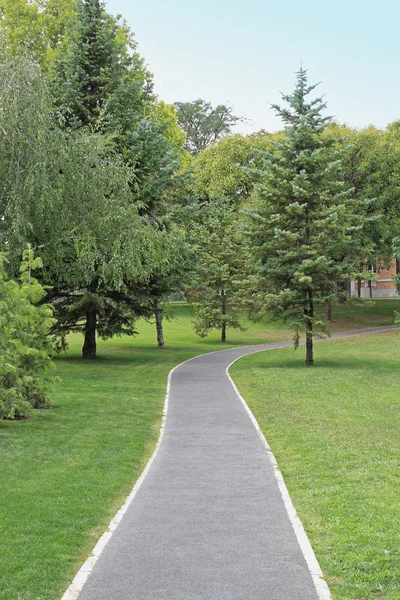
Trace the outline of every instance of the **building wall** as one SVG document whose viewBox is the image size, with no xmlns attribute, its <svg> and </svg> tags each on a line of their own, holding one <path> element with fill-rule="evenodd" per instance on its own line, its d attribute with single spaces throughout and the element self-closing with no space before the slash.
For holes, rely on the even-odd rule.
<svg viewBox="0 0 400 600">
<path fill-rule="evenodd" d="M 378 279 L 371 282 L 372 292 L 372 298 L 389 298 L 398 296 L 397 290 L 393 278 L 396 273 L 396 263 L 393 261 L 391 268 L 381 268 L 377 270 Z M 370 298 L 370 291 L 368 281 L 362 280 L 361 285 L 361 298 Z M 351 297 L 357 297 L 358 293 L 356 280 L 351 282 Z"/>
</svg>

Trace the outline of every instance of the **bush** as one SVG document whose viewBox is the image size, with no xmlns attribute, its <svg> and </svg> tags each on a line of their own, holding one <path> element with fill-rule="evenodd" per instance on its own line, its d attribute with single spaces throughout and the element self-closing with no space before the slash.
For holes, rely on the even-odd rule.
<svg viewBox="0 0 400 600">
<path fill-rule="evenodd" d="M 21 277 L 19 282 L 7 278 L 5 267 L 5 256 L 0 254 L 0 418 L 11 419 L 26 417 L 30 414 L 33 408 L 40 408 L 50 404 L 46 395 L 46 382 L 45 373 L 51 367 L 50 344 L 47 334 L 54 321 L 51 307 L 47 305 L 37 306 L 47 292 L 32 275 L 33 270 L 42 266 L 40 259 L 35 259 L 32 250 L 29 245 L 24 252 L 21 267 Z"/>
</svg>

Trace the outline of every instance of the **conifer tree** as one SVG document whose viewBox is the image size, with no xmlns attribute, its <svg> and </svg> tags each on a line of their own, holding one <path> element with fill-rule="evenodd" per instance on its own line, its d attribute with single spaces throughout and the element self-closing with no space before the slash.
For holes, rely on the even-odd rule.
<svg viewBox="0 0 400 600">
<path fill-rule="evenodd" d="M 66 305 L 63 320 L 67 330 L 76 325 L 79 316 L 86 316 L 84 357 L 95 357 L 95 334 L 98 321 L 101 315 L 104 321 L 103 331 L 107 336 L 114 323 L 120 322 L 125 326 L 118 331 L 133 332 L 133 324 L 128 315 L 149 311 L 148 296 L 144 302 L 136 295 L 150 279 L 162 275 L 173 251 L 174 237 L 168 239 L 168 229 L 165 225 L 165 193 L 179 164 L 178 154 L 169 138 L 172 130 L 169 113 L 167 123 L 164 115 L 152 92 L 151 77 L 137 51 L 136 44 L 125 23 L 121 23 L 107 13 L 101 0 L 79 0 L 76 18 L 68 33 L 64 51 L 55 62 L 52 79 L 54 92 L 66 128 L 81 133 L 93 132 L 106 140 L 103 156 L 109 160 L 118 160 L 129 175 L 129 194 L 131 223 L 121 224 L 121 236 L 115 231 L 114 238 L 125 237 L 127 229 L 136 227 L 137 231 L 130 236 L 130 241 L 135 242 L 138 260 L 130 262 L 143 264 L 135 277 L 126 273 L 120 283 L 119 289 L 104 289 L 104 279 L 96 256 L 90 270 L 93 276 L 86 286 L 86 292 L 77 306 L 78 313 Z M 102 239 L 93 234 L 94 239 L 85 241 L 95 246 Z M 111 196 L 118 202 L 114 187 Z M 73 301 L 77 294 L 71 293 L 68 298 Z M 98 234 L 106 222 L 102 225 L 100 217 Z M 119 248 L 119 260 L 124 261 Z M 125 209 L 126 194 L 122 201 Z M 63 292 L 64 299 L 69 296 Z M 114 214 L 118 214 L 113 205 Z M 163 256 L 157 256 L 158 250 Z M 121 284 L 125 290 L 121 293 Z"/>
<path fill-rule="evenodd" d="M 250 298 L 253 316 L 272 311 L 275 317 L 289 319 L 295 327 L 295 346 L 299 343 L 300 332 L 305 330 L 306 342 L 306 365 L 313 365 L 313 338 L 317 330 L 326 330 L 325 318 L 316 312 L 316 306 L 332 297 L 335 283 L 347 278 L 353 269 L 352 258 L 355 254 L 352 238 L 355 229 L 361 227 L 364 221 L 352 199 L 352 190 L 343 182 L 340 159 L 343 153 L 335 139 L 323 134 L 332 118 L 322 115 L 326 105 L 320 98 L 308 99 L 316 85 L 308 86 L 306 70 L 300 69 L 294 93 L 282 96 L 288 107 L 272 106 L 285 123 L 285 135 L 275 146 L 274 151 L 261 153 L 264 163 L 261 183 L 257 185 L 249 224 L 251 245 L 257 261 L 257 270 Z"/>
<path fill-rule="evenodd" d="M 79 0 L 76 15 L 66 32 L 64 43 L 51 69 L 51 76 L 56 102 L 68 125 L 74 128 L 89 126 L 97 131 L 111 131 L 115 134 L 118 127 L 121 133 L 129 129 L 141 119 L 145 111 L 145 106 L 153 99 L 151 76 L 137 50 L 136 44 L 125 23 L 118 20 L 107 13 L 102 0 Z"/>
<path fill-rule="evenodd" d="M 196 316 L 194 327 L 195 331 L 202 337 L 206 336 L 211 329 L 219 329 L 221 334 L 221 342 L 226 342 L 227 328 L 242 329 L 239 321 L 238 298 L 239 281 L 243 276 L 246 252 L 244 252 L 242 234 L 239 227 L 237 210 L 228 199 L 221 200 L 215 199 L 204 205 L 199 212 L 198 221 L 192 224 L 190 234 L 194 249 L 196 259 L 195 272 L 188 295 L 193 304 Z"/>
</svg>

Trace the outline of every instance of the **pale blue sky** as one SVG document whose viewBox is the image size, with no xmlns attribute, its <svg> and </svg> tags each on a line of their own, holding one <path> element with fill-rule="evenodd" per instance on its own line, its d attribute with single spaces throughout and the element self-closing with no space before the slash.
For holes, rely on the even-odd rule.
<svg viewBox="0 0 400 600">
<path fill-rule="evenodd" d="M 188 101 L 201 97 L 214 103 L 227 103 L 234 106 L 235 113 L 252 120 L 250 127 L 240 127 L 242 131 L 264 129 L 272 131 L 280 128 L 280 123 L 269 107 L 270 103 L 280 103 L 280 91 L 289 92 L 293 89 L 294 74 L 302 61 L 312 83 L 321 81 L 320 92 L 326 94 L 329 111 L 339 121 L 359 128 L 372 124 L 381 127 L 400 117 L 400 2 L 396 0 L 288 0 L 284 2 L 263 0 L 128 0 L 106 0 L 107 9 L 113 14 L 122 13 L 135 33 L 140 52 L 154 74 L 156 91 L 165 102 Z"/>
</svg>

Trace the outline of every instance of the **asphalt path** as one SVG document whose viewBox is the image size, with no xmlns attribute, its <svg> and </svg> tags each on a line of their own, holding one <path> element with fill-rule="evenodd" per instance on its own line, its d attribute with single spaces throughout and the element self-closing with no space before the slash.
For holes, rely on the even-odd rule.
<svg viewBox="0 0 400 600">
<path fill-rule="evenodd" d="M 226 374 L 226 368 L 235 360 L 250 353 L 290 346 L 291 341 L 215 352 L 199 356 L 178 366 L 172 373 L 167 420 L 163 438 L 152 465 L 125 514 L 94 566 L 79 596 L 79 600 L 316 600 L 320 598 L 282 497 L 270 456 L 244 406 Z M 372 328 L 367 330 L 350 332 L 333 337 L 345 337 L 382 331 L 391 328 Z"/>
</svg>

